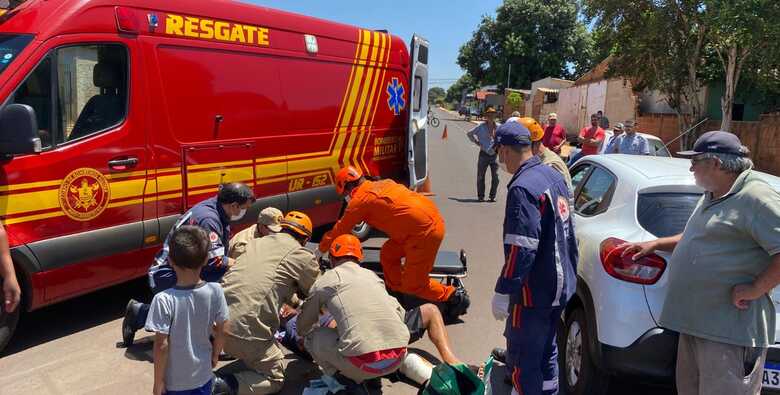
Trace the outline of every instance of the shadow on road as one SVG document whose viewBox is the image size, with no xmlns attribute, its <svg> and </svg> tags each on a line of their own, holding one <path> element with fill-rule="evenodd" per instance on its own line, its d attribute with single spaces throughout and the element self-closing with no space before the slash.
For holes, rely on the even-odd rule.
<svg viewBox="0 0 780 395">
<path fill-rule="evenodd" d="M 483 200 L 481 201 L 477 199 L 473 198 L 466 198 L 448 197 L 449 200 L 458 201 L 456 202 L 463 203 L 475 203 L 492 204 L 496 202 L 491 202 L 487 200 Z"/>
<path fill-rule="evenodd" d="M 36 346 L 92 328 L 120 318 L 124 315 L 125 306 L 130 298 L 141 300 L 150 300 L 149 288 L 144 277 L 126 283 L 111 287 L 61 303 L 46 307 L 30 313 L 23 314 L 12 339 L 4 351 L 0 354 L 0 358 L 14 354 Z M 117 330 L 117 341 L 121 341 L 121 334 Z"/>
</svg>

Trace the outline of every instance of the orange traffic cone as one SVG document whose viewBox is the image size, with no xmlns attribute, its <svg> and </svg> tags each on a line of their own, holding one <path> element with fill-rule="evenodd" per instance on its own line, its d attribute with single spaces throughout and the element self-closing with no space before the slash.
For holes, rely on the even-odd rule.
<svg viewBox="0 0 780 395">
<path fill-rule="evenodd" d="M 435 193 L 432 192 L 431 187 L 431 180 L 430 171 L 429 173 L 425 180 L 423 184 L 419 187 L 417 192 L 424 196 L 435 196 Z"/>
<path fill-rule="evenodd" d="M 448 133 L 447 126 L 446 124 L 443 132 L 443 133 L 441 137 L 441 139 L 447 139 L 448 137 Z"/>
</svg>

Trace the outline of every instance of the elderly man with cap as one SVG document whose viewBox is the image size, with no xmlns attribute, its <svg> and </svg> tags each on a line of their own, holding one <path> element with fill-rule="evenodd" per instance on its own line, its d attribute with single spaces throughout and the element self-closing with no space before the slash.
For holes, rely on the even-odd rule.
<svg viewBox="0 0 780 395">
<path fill-rule="evenodd" d="M 283 219 L 283 214 L 281 210 L 273 207 L 268 207 L 260 211 L 256 224 L 245 229 L 235 235 L 230 241 L 230 247 L 228 256 L 233 259 L 237 259 L 238 257 L 246 252 L 246 246 L 251 240 L 269 235 L 278 232 L 282 229 L 280 224 Z"/>
<path fill-rule="evenodd" d="M 605 153 L 617 153 L 631 155 L 649 155 L 649 144 L 646 138 L 638 134 L 635 129 L 635 122 L 632 120 L 628 120 L 622 125 L 625 133 L 621 135 L 616 134 L 610 142 L 605 151 Z"/>
<path fill-rule="evenodd" d="M 775 310 L 769 292 L 780 283 L 780 195 L 754 171 L 746 149 L 735 135 L 724 131 L 714 131 L 703 134 L 694 145 L 693 150 L 677 153 L 691 158 L 691 168 L 697 185 L 705 189 L 703 195 L 681 234 L 648 242 L 625 245 L 624 256 L 632 255 L 635 260 L 659 250 L 673 252 L 669 260 L 668 291 L 659 321 L 660 326 L 680 333 L 677 355 L 676 376 L 678 393 L 682 395 L 756 394 L 760 392 L 767 348 L 775 342 Z"/>
<path fill-rule="evenodd" d="M 571 176 L 565 162 L 559 156 L 543 145 L 543 141 L 544 132 L 538 122 L 534 119 L 530 117 L 523 117 L 521 118 L 517 118 L 517 121 L 527 128 L 530 133 L 532 142 L 531 146 L 533 154 L 536 155 L 541 159 L 542 163 L 549 166 L 561 174 L 565 179 L 571 193 L 572 189 Z"/>
<path fill-rule="evenodd" d="M 569 188 L 562 175 L 548 166 L 543 166 L 540 157 L 533 154 L 531 132 L 520 123 L 510 122 L 498 128 L 496 138 L 499 161 L 504 169 L 513 175 L 508 187 L 503 233 L 505 260 L 495 287 L 492 308 L 494 318 L 506 321 L 505 336 L 507 341 L 506 362 L 511 375 L 515 394 L 537 395 L 557 393 L 558 379 L 556 328 L 563 310 L 576 288 L 576 266 L 578 254 L 569 202 L 570 198 Z"/>
<path fill-rule="evenodd" d="M 494 147 L 496 129 L 499 125 L 496 121 L 497 111 L 492 107 L 487 107 L 484 113 L 485 121 L 467 133 L 467 138 L 480 148 L 477 166 L 477 197 L 479 201 L 483 201 L 485 196 L 485 174 L 488 167 L 491 169 L 491 185 L 489 195 L 489 201 L 494 202 L 499 182 L 498 173 L 498 165 L 496 161 L 497 156 Z"/>
<path fill-rule="evenodd" d="M 548 124 L 544 131 L 544 135 L 542 141 L 543 145 L 558 155 L 561 155 L 561 150 L 566 141 L 567 136 L 565 128 L 557 122 L 558 117 L 556 113 L 550 113 L 548 116 Z"/>
</svg>

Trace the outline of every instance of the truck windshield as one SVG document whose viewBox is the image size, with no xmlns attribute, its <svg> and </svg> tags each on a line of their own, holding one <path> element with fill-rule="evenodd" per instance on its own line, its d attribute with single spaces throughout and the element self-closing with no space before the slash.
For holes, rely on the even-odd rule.
<svg viewBox="0 0 780 395">
<path fill-rule="evenodd" d="M 20 35 L 0 34 L 0 74 L 13 62 L 21 51 L 32 41 L 33 37 L 32 35 Z"/>
</svg>

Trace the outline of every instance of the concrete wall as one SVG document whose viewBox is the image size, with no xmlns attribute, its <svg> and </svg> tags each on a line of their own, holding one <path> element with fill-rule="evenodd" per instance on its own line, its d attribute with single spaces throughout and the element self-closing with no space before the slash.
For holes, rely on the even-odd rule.
<svg viewBox="0 0 780 395">
<path fill-rule="evenodd" d="M 562 125 L 566 130 L 568 135 L 572 136 L 579 132 L 578 124 L 579 125 L 580 100 L 581 90 L 588 89 L 584 86 L 575 86 L 559 91 L 558 109 L 557 113 L 558 117 L 558 124 Z M 546 121 L 546 114 L 543 114 L 542 121 Z"/>
<path fill-rule="evenodd" d="M 632 89 L 631 85 L 628 81 L 621 79 L 611 79 L 607 81 L 607 93 L 605 103 L 604 113 L 610 121 L 610 127 L 618 122 L 622 122 L 629 119 L 635 119 L 636 115 L 636 104 L 637 98 Z"/>
</svg>

